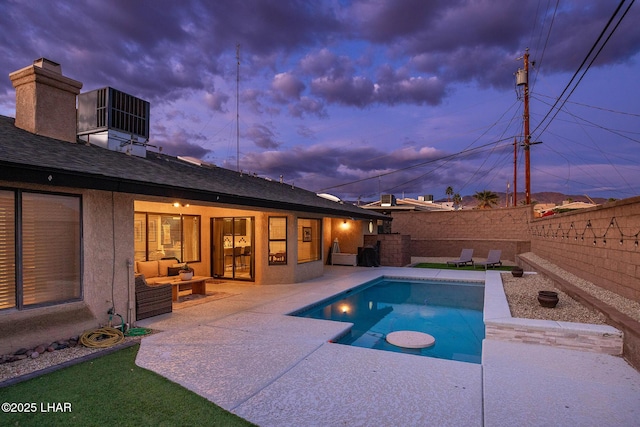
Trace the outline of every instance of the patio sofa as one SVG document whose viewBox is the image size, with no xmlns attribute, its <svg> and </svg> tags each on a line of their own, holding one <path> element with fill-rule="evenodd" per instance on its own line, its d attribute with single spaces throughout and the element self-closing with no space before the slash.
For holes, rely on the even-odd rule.
<svg viewBox="0 0 640 427">
<path fill-rule="evenodd" d="M 154 285 L 159 282 L 166 281 L 168 276 L 174 276 L 178 274 L 178 268 L 180 265 L 177 260 L 172 258 L 172 259 L 157 260 L 151 261 L 136 261 L 135 274 L 143 274 L 148 285 Z"/>
<path fill-rule="evenodd" d="M 135 281 L 136 321 L 161 314 L 172 312 L 172 285 L 155 285 L 151 286 L 147 283 L 143 274 L 136 274 Z"/>
</svg>

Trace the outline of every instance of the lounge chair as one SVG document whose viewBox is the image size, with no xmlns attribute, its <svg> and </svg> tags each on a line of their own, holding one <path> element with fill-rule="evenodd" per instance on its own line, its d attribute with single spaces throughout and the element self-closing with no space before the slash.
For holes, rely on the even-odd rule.
<svg viewBox="0 0 640 427">
<path fill-rule="evenodd" d="M 459 258 L 459 259 L 448 261 L 447 262 L 448 265 L 454 265 L 457 267 L 463 266 L 469 264 L 473 266 L 474 262 L 472 258 L 473 253 L 473 249 L 463 249 Z"/>
<path fill-rule="evenodd" d="M 502 263 L 500 259 L 501 255 L 501 250 L 490 250 L 487 258 L 486 261 L 483 261 L 475 263 L 475 266 L 484 266 L 486 271 L 489 267 L 503 266 L 502 265 Z"/>
</svg>

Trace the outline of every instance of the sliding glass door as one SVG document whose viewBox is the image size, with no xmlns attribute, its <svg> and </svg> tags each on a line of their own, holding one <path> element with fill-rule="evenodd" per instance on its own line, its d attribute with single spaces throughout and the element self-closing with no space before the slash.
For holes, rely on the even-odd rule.
<svg viewBox="0 0 640 427">
<path fill-rule="evenodd" d="M 254 217 L 220 217 L 211 219 L 211 255 L 212 277 L 249 280 L 254 280 Z"/>
</svg>

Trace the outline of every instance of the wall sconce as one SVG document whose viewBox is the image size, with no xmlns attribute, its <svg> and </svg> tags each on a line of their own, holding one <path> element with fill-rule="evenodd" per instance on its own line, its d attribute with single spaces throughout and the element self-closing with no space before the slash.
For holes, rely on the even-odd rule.
<svg viewBox="0 0 640 427">
<path fill-rule="evenodd" d="M 371 220 L 370 219 L 368 226 L 369 233 L 373 233 L 374 227 L 373 221 Z"/>
<path fill-rule="evenodd" d="M 174 201 L 173 206 L 177 208 L 180 207 L 188 207 L 191 206 L 187 203 L 188 204 L 183 204 L 178 202 L 175 202 Z"/>
<path fill-rule="evenodd" d="M 349 305 L 348 305 L 345 304 L 340 307 L 340 311 L 344 314 L 346 314 L 348 313 L 350 309 Z"/>
</svg>

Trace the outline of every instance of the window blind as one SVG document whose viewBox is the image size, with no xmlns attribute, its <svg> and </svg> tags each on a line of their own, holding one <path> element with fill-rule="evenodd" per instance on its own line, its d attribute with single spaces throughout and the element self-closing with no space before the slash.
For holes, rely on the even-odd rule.
<svg viewBox="0 0 640 427">
<path fill-rule="evenodd" d="M 0 310 L 3 309 L 15 307 L 16 303 L 16 261 L 15 242 L 15 194 L 11 191 L 0 191 Z"/>
</svg>

